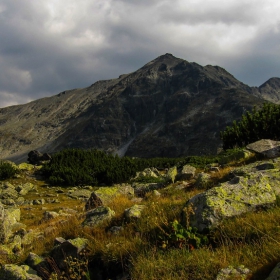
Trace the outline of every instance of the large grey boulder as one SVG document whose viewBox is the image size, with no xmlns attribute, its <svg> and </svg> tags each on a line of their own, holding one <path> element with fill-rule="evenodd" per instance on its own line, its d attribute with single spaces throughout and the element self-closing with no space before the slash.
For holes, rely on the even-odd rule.
<svg viewBox="0 0 280 280">
<path fill-rule="evenodd" d="M 264 139 L 257 141 L 246 146 L 247 149 L 252 151 L 263 155 L 269 158 L 272 158 L 280 156 L 280 141 L 276 141 L 268 139 Z"/>
<path fill-rule="evenodd" d="M 181 171 L 177 176 L 179 180 L 189 180 L 193 178 L 195 176 L 196 168 L 190 165 L 184 165 Z"/>
<path fill-rule="evenodd" d="M 86 213 L 86 218 L 82 224 L 85 226 L 93 227 L 98 225 L 104 222 L 105 221 L 109 221 L 115 216 L 115 212 L 108 207 L 107 207 L 100 206 L 96 208 L 91 210 Z"/>
<path fill-rule="evenodd" d="M 236 216 L 248 212 L 254 211 L 260 209 L 269 207 L 274 205 L 276 201 L 276 196 L 269 183 L 268 178 L 259 173 L 251 173 L 244 177 L 234 177 L 231 181 L 221 184 L 221 186 L 210 189 L 191 198 L 187 203 L 187 208 L 192 208 L 194 213 L 189 216 L 190 225 L 197 228 L 201 232 L 209 229 L 219 224 L 223 219 Z M 186 214 L 183 210 L 184 224 L 186 221 Z"/>
</svg>

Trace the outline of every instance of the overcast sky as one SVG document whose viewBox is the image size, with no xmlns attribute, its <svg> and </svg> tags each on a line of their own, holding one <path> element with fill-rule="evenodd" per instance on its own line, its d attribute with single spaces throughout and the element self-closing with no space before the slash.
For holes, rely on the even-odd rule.
<svg viewBox="0 0 280 280">
<path fill-rule="evenodd" d="M 16 104 L 26 103 L 32 100 L 56 94 L 64 90 L 89 86 L 97 80 L 115 78 L 122 74 L 134 71 L 153 59 L 165 53 L 171 53 L 175 56 L 204 66 L 208 64 L 221 66 L 241 81 L 251 86 L 259 86 L 271 77 L 280 77 L 280 1 L 276 0 L 167 0 L 39 0 L 0 0 L 0 108 Z"/>
</svg>

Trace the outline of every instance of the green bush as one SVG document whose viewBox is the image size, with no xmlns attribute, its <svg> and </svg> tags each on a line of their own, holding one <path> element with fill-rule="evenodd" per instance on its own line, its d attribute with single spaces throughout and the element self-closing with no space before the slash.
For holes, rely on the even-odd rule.
<svg viewBox="0 0 280 280">
<path fill-rule="evenodd" d="M 3 180 L 11 178 L 17 173 L 17 170 L 11 163 L 4 161 L 1 160 L 0 163 L 0 180 Z"/>
<path fill-rule="evenodd" d="M 224 150 L 229 149 L 236 147 L 243 147 L 250 143 L 254 142 L 261 139 L 267 139 L 278 140 L 280 137 L 280 105 L 266 103 L 259 111 L 255 107 L 252 112 L 247 112 L 243 115 L 241 120 L 238 122 L 234 121 L 232 125 L 227 127 L 224 131 L 219 134 L 223 142 L 223 146 Z"/>
</svg>

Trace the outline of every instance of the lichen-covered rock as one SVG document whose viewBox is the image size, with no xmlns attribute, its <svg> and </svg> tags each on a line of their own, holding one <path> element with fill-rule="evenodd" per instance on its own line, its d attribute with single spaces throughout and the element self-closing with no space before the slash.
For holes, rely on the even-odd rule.
<svg viewBox="0 0 280 280">
<path fill-rule="evenodd" d="M 233 171 L 233 173 L 237 175 L 246 176 L 246 174 L 253 172 L 257 172 L 265 174 L 266 172 L 270 172 L 275 169 L 280 169 L 280 158 L 277 158 L 272 160 L 272 159 L 264 161 L 258 161 L 239 167 L 235 168 Z"/>
<path fill-rule="evenodd" d="M 21 241 L 21 237 L 19 235 L 15 235 L 17 236 L 14 236 L 13 240 L 9 241 L 9 243 L 5 244 L 0 246 L 1 255 L 5 255 L 14 256 L 16 257 L 16 253 L 17 254 L 22 250 Z"/>
<path fill-rule="evenodd" d="M 108 207 L 107 207 L 100 206 L 96 208 L 87 212 L 86 214 L 86 218 L 82 224 L 83 226 L 87 226 L 92 227 L 96 226 L 105 221 L 109 221 L 115 216 L 115 212 Z"/>
<path fill-rule="evenodd" d="M 109 203 L 116 197 L 120 195 L 126 195 L 130 197 L 134 196 L 134 190 L 131 186 L 125 185 L 123 186 L 103 187 L 102 187 L 97 190 L 93 192 L 92 192 L 90 197 L 86 203 L 85 207 L 86 211 L 93 209 L 99 206 L 105 206 Z"/>
<path fill-rule="evenodd" d="M 69 197 L 77 199 L 89 199 L 91 195 L 92 192 L 90 190 L 82 189 L 77 189 L 79 190 L 75 190 L 67 195 L 69 196 Z"/>
<path fill-rule="evenodd" d="M 216 280 L 230 280 L 234 279 L 243 280 L 247 279 L 248 275 L 251 273 L 250 270 L 242 265 L 239 266 L 235 268 L 231 266 L 227 267 L 228 268 L 221 269 L 217 276 Z"/>
<path fill-rule="evenodd" d="M 218 187 L 215 187 L 203 193 L 201 193 L 191 198 L 187 203 L 187 207 L 192 207 L 194 214 L 190 215 L 190 222 L 191 226 L 196 227 L 200 232 L 211 228 L 219 224 L 223 219 L 239 215 L 248 212 L 257 210 L 263 208 L 269 207 L 274 205 L 276 201 L 276 195 L 271 187 L 267 178 L 258 173 L 251 173 L 244 177 L 236 177 L 230 181 L 222 184 Z"/>
<path fill-rule="evenodd" d="M 16 208 L 10 208 L 4 209 L 4 207 L 0 202 L 0 243 L 2 243 L 2 244 L 7 242 L 13 231 L 20 220 L 20 209 Z"/>
<path fill-rule="evenodd" d="M 208 185 L 210 181 L 211 177 L 209 174 L 202 172 L 198 174 L 195 184 L 197 188 L 202 189 L 206 188 Z"/>
<path fill-rule="evenodd" d="M 65 260 L 67 257 L 76 258 L 81 258 L 80 253 L 85 249 L 86 249 L 88 242 L 88 240 L 84 238 L 77 238 L 73 239 L 69 239 L 57 246 L 53 248 L 53 249 L 50 253 L 50 255 L 54 260 L 57 265 L 60 269 L 65 269 L 67 266 L 66 262 L 65 264 Z"/>
<path fill-rule="evenodd" d="M 18 192 L 17 192 L 14 187 L 6 187 L 0 191 L 0 199 L 17 199 L 19 195 L 18 196 Z"/>
<path fill-rule="evenodd" d="M 35 167 L 33 164 L 25 163 L 20 163 L 18 166 L 19 169 L 25 171 L 33 171 Z"/>
<path fill-rule="evenodd" d="M 267 280 L 279 280 L 280 278 L 280 263 L 278 263 L 274 269 L 273 269 L 268 278 L 265 279 Z"/>
<path fill-rule="evenodd" d="M 26 265 L 19 266 L 14 264 L 4 264 L 6 265 L 2 265 L 0 269 L 0 279 L 3 280 L 42 280 L 42 278 L 38 276 L 37 277 L 36 271 L 35 271 L 28 266 Z"/>
<path fill-rule="evenodd" d="M 177 175 L 178 179 L 181 180 L 189 180 L 195 176 L 196 168 L 190 165 L 184 165 L 181 172 Z"/>
<path fill-rule="evenodd" d="M 177 171 L 177 167 L 175 166 L 170 168 L 169 169 L 167 172 L 166 177 L 166 181 L 169 182 L 171 181 L 173 184 L 175 181 L 175 179 L 178 173 Z"/>
<path fill-rule="evenodd" d="M 253 173 L 257 173 L 264 177 L 268 180 L 270 185 L 277 196 L 280 196 L 280 183 L 279 185 L 280 177 L 280 158 L 275 158 L 277 159 L 270 160 L 263 162 L 264 161 L 259 161 L 240 167 L 237 168 L 233 170 L 233 173 L 238 176 L 242 176 L 246 177 L 250 175 L 247 175 L 253 172 Z"/>
<path fill-rule="evenodd" d="M 37 254 L 30 252 L 25 262 L 27 265 L 36 270 L 36 269 L 39 265 L 41 263 L 44 261 L 44 258 L 40 256 L 37 255 Z"/>
<path fill-rule="evenodd" d="M 137 205 L 137 204 L 133 206 L 127 209 L 126 208 L 124 214 L 126 219 L 130 221 L 135 219 L 139 219 L 141 216 L 142 211 L 144 210 L 146 206 L 144 205 Z"/>
<path fill-rule="evenodd" d="M 22 185 L 19 185 L 15 188 L 17 192 L 21 195 L 25 195 L 32 190 L 35 190 L 35 186 L 31 183 L 26 183 Z"/>
</svg>

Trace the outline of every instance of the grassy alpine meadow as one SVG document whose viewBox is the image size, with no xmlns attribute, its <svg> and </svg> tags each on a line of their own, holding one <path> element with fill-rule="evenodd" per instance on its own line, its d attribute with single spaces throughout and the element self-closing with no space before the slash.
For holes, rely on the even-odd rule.
<svg viewBox="0 0 280 280">
<path fill-rule="evenodd" d="M 126 275 L 128 279 L 138 280 L 153 279 L 169 280 L 174 279 L 183 280 L 215 279 L 221 269 L 230 266 L 237 267 L 242 265 L 251 270 L 246 279 L 259 280 L 266 279 L 271 271 L 280 260 L 280 198 L 275 207 L 225 220 L 215 228 L 204 234 L 199 233 L 188 224 L 188 215 L 192 215 L 193 208 L 185 208 L 186 203 L 190 198 L 231 178 L 233 167 L 244 165 L 253 158 L 241 159 L 235 155 L 241 151 L 237 150 L 220 156 L 215 162 L 219 167 L 216 172 L 211 172 L 207 166 L 210 161 L 209 157 L 202 159 L 195 157 L 177 161 L 178 168 L 186 163 L 195 162 L 198 172 L 206 172 L 210 177 L 208 184 L 198 187 L 194 178 L 184 183 L 180 182 L 170 183 L 159 190 L 160 196 L 153 192 L 148 192 L 140 198 L 130 199 L 124 195 L 118 195 L 107 204 L 116 214 L 111 220 L 94 227 L 87 227 L 82 225 L 85 218 L 85 200 L 71 199 L 67 196 L 68 187 L 63 184 L 58 188 L 64 192 L 59 195 L 59 203 L 41 205 L 21 206 L 21 222 L 25 224 L 28 231 L 41 232 L 40 238 L 34 238 L 31 242 L 30 247 L 23 248 L 24 252 L 15 259 L 8 256 L 1 256 L 0 263 L 23 263 L 30 251 L 41 256 L 47 256 L 53 247 L 55 238 L 60 237 L 67 239 L 73 239 L 79 237 L 88 239 L 88 246 L 81 259 L 75 260 L 69 259 L 69 271 L 63 272 L 57 269 L 53 272 L 47 271 L 45 279 L 93 279 L 97 268 L 102 267 L 102 271 L 107 275 L 107 279 L 120 275 Z M 36 192 L 28 194 L 25 198 L 35 199 L 37 195 L 47 194 L 51 197 L 57 196 L 56 187 L 43 181 L 36 180 L 32 176 L 33 184 L 37 184 Z M 124 215 L 124 211 L 137 203 L 145 206 L 140 218 L 128 221 Z M 48 220 L 42 220 L 42 216 L 45 211 L 63 211 L 74 208 L 75 212 Z M 14 185 L 28 182 L 28 176 L 22 175 L 20 177 L 9 179 Z M 186 224 L 181 224 L 182 209 L 187 216 Z M 116 234 L 109 231 L 114 226 L 123 228 Z M 228 163 L 221 165 L 219 161 L 228 160 L 227 156 L 232 160 Z M 43 173 L 51 169 L 44 166 Z M 56 267 L 50 258 L 51 266 Z M 168 163 L 164 162 L 162 166 Z"/>
<path fill-rule="evenodd" d="M 37 247 L 38 253 L 42 253 L 43 248 L 51 248 L 52 241 L 57 235 L 65 238 L 84 237 L 89 240 L 89 251 L 87 255 L 89 266 L 94 266 L 100 259 L 105 269 L 128 273 L 132 279 L 167 279 L 215 279 L 220 269 L 230 266 L 245 265 L 251 272 L 247 279 L 265 279 L 273 268 L 280 260 L 280 209 L 278 204 L 276 208 L 261 212 L 251 213 L 235 218 L 226 220 L 215 229 L 207 234 L 208 242 L 196 247 L 190 245 L 188 239 L 180 243 L 172 238 L 173 230 L 172 225 L 175 220 L 179 220 L 182 207 L 188 199 L 200 191 L 191 189 L 173 191 L 172 197 L 167 193 L 158 198 L 150 195 L 141 202 L 146 206 L 141 219 L 128 223 L 123 219 L 122 212 L 133 204 L 128 199 L 120 195 L 109 206 L 116 212 L 116 216 L 110 223 L 106 222 L 98 227 L 92 228 L 84 228 L 80 226 L 81 220 L 74 218 L 67 224 L 57 224 L 56 231 Z M 116 236 L 108 231 L 111 226 L 120 225 L 121 222 L 125 229 Z M 169 240 L 168 244 L 164 246 L 164 241 Z"/>
</svg>

